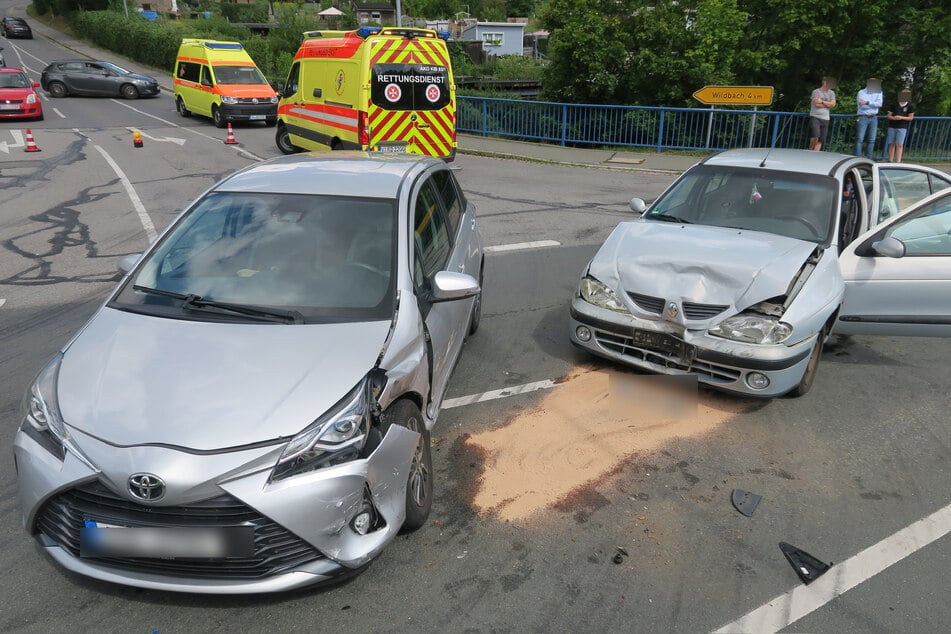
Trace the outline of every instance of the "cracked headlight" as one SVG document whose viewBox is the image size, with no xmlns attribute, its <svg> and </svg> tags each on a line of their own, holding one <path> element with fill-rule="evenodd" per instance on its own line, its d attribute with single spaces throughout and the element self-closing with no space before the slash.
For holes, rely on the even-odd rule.
<svg viewBox="0 0 951 634">
<path fill-rule="evenodd" d="M 709 330 L 709 334 L 731 340 L 749 343 L 762 344 L 778 344 L 787 339 L 792 333 L 792 326 L 773 317 L 741 314 L 728 318 Z"/>
<path fill-rule="evenodd" d="M 238 98 L 231 96 L 226 95 L 222 95 L 221 100 L 223 104 L 229 104 L 233 105 L 238 103 Z"/>
<path fill-rule="evenodd" d="M 599 307 L 608 309 L 613 311 L 627 313 L 628 309 L 621 302 L 614 291 L 593 277 L 587 276 L 581 280 L 579 291 L 580 296 L 587 302 Z"/>
<path fill-rule="evenodd" d="M 371 423 L 372 399 L 369 380 L 365 377 L 357 386 L 326 413 L 289 441 L 272 472 L 271 481 L 279 480 L 302 473 L 347 462 L 358 458 L 366 442 Z"/>
<path fill-rule="evenodd" d="M 63 419 L 58 406 L 57 389 L 58 375 L 63 356 L 61 352 L 38 374 L 25 395 L 23 403 L 23 421 L 20 429 L 61 460 L 65 459 L 65 446 L 68 436 Z"/>
</svg>

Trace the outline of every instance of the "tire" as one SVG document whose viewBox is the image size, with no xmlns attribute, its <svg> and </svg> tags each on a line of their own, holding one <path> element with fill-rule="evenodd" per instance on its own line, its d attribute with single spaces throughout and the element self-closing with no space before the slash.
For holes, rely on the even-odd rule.
<svg viewBox="0 0 951 634">
<path fill-rule="evenodd" d="M 183 99 L 179 96 L 176 101 L 176 109 L 180 116 L 186 118 L 191 117 L 192 112 L 188 110 L 184 103 Z"/>
<path fill-rule="evenodd" d="M 826 331 L 824 328 L 818 335 L 813 349 L 810 355 L 808 363 L 803 375 L 798 385 L 789 392 L 788 395 L 795 398 L 801 397 L 808 393 L 814 383 L 822 352 L 826 338 Z"/>
<path fill-rule="evenodd" d="M 216 106 L 212 106 L 212 119 L 214 123 L 217 128 L 222 128 L 226 127 L 227 123 L 222 115 L 220 109 Z"/>
<path fill-rule="evenodd" d="M 479 281 L 480 291 L 475 299 L 470 316 L 470 321 L 469 325 L 468 336 L 474 335 L 478 330 L 480 325 L 482 308 L 482 290 L 484 275 L 484 260 L 480 265 Z"/>
<path fill-rule="evenodd" d="M 134 85 L 130 84 L 124 84 L 120 89 L 120 93 L 122 97 L 129 100 L 138 99 L 139 97 L 139 91 Z"/>
<path fill-rule="evenodd" d="M 425 524 L 431 511 L 433 499 L 433 474 L 430 433 L 426 428 L 419 408 L 411 400 L 401 399 L 389 407 L 384 414 L 382 430 L 384 436 L 391 425 L 398 425 L 416 431 L 419 435 L 408 478 L 405 503 L 406 515 L 402 531 L 415 531 Z"/>
<path fill-rule="evenodd" d="M 62 98 L 68 96 L 68 91 L 66 87 L 63 83 L 56 81 L 48 83 L 47 92 L 54 98 Z"/>
<path fill-rule="evenodd" d="M 276 125 L 278 120 L 274 119 L 267 119 L 266 122 L 266 127 L 272 127 Z"/>
<path fill-rule="evenodd" d="M 275 136 L 275 141 L 278 148 L 283 154 L 293 154 L 299 152 L 300 150 L 290 142 L 289 135 L 287 131 L 286 126 L 282 124 L 278 124 Z"/>
</svg>

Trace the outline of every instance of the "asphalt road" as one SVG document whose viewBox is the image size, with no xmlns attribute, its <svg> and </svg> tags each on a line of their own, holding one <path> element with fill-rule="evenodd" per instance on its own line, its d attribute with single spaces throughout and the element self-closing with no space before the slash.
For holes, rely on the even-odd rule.
<svg viewBox="0 0 951 634">
<path fill-rule="evenodd" d="M 236 126 L 237 146 L 223 145 L 224 133 L 202 119 L 180 119 L 168 94 L 151 100 L 45 99 L 46 121 L 30 125 L 42 153 L 0 152 L 0 445 L 8 449 L 0 468 L 0 631 L 280 631 L 345 629 L 363 631 L 711 631 L 802 585 L 776 545 L 787 541 L 830 563 L 840 590 L 849 558 L 948 505 L 951 438 L 947 418 L 949 341 L 860 337 L 834 343 L 823 356 L 816 385 L 807 397 L 754 403 L 701 391 L 691 415 L 662 423 L 612 410 L 603 404 L 618 380 L 611 366 L 576 351 L 566 340 L 567 308 L 581 269 L 616 223 L 627 217 L 630 196 L 655 197 L 673 177 L 462 156 L 457 161 L 461 183 L 477 207 L 486 244 L 495 247 L 545 239 L 558 244 L 488 254 L 482 328 L 468 343 L 451 382 L 450 399 L 433 433 L 437 496 L 430 522 L 415 534 L 400 536 L 366 572 L 339 586 L 278 596 L 223 598 L 143 591 L 91 581 L 62 571 L 46 559 L 20 525 L 11 452 L 22 394 L 36 371 L 78 330 L 111 290 L 118 257 L 147 247 L 150 221 L 158 231 L 215 179 L 260 158 L 276 156 L 272 127 Z M 788 629 L 822 632 L 939 631 L 951 621 L 946 570 L 951 562 L 951 541 L 945 536 L 791 624 Z M 69 56 L 50 41 L 5 42 L 7 56 L 37 71 L 51 58 Z M 764 496 L 753 517 L 742 517 L 729 503 L 734 487 Z M 0 122 L 0 142 L 14 143 L 24 124 Z M 506 389 L 513 394 L 465 406 L 463 397 Z M 133 148 L 130 127 L 145 133 L 145 148 Z"/>
</svg>

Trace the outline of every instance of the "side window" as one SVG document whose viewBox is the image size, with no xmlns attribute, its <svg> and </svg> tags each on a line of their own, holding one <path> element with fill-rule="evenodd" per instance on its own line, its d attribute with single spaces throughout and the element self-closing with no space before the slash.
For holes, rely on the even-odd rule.
<svg viewBox="0 0 951 634">
<path fill-rule="evenodd" d="M 914 217 L 904 219 L 888 229 L 883 237 L 893 237 L 900 240 L 904 243 L 906 256 L 946 256 L 951 255 L 951 197 L 944 196 L 939 200 L 932 203 L 919 210 Z"/>
<path fill-rule="evenodd" d="M 300 63 L 295 61 L 290 70 L 281 96 L 289 97 L 298 92 L 300 71 Z"/>
<path fill-rule="evenodd" d="M 906 169 L 881 169 L 880 174 L 882 184 L 879 222 L 920 200 L 930 195 L 931 191 L 928 174 Z"/>
<path fill-rule="evenodd" d="M 444 267 L 450 253 L 450 235 L 439 205 L 438 197 L 431 180 L 427 180 L 419 190 L 415 204 L 414 238 L 416 249 L 415 282 L 419 285 Z"/>
<path fill-rule="evenodd" d="M 201 65 L 201 85 L 208 86 L 213 86 L 214 82 L 211 74 L 210 67 L 206 65 Z"/>
<path fill-rule="evenodd" d="M 200 81 L 201 65 L 193 62 L 179 62 L 178 75 L 179 78 L 186 81 L 198 83 Z"/>
<path fill-rule="evenodd" d="M 60 67 L 62 71 L 73 72 L 84 72 L 84 64 L 80 62 L 70 62 L 64 64 Z"/>
<path fill-rule="evenodd" d="M 440 194 L 443 202 L 450 233 L 454 236 L 458 229 L 463 207 L 458 188 L 454 178 L 449 170 L 437 171 L 433 176 L 432 181 Z"/>
<path fill-rule="evenodd" d="M 931 193 L 933 194 L 951 187 L 951 182 L 950 182 L 932 174 L 933 175 L 929 175 L 931 184 Z"/>
<path fill-rule="evenodd" d="M 89 74 L 96 75 L 102 75 L 106 70 L 105 68 L 97 64 L 87 63 L 85 65 L 84 72 Z"/>
</svg>

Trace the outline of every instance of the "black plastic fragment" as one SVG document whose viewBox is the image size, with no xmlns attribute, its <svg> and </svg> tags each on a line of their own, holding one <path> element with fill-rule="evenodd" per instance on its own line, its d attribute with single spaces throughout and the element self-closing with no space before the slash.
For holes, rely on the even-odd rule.
<svg viewBox="0 0 951 634">
<path fill-rule="evenodd" d="M 826 563 L 821 561 L 810 554 L 790 544 L 780 541 L 779 546 L 785 556 L 796 572 L 803 583 L 807 585 L 822 575 L 831 567 L 832 563 Z"/>
<path fill-rule="evenodd" d="M 762 496 L 740 489 L 734 489 L 732 493 L 732 502 L 734 506 L 739 512 L 748 517 L 752 516 L 760 501 Z"/>
</svg>

